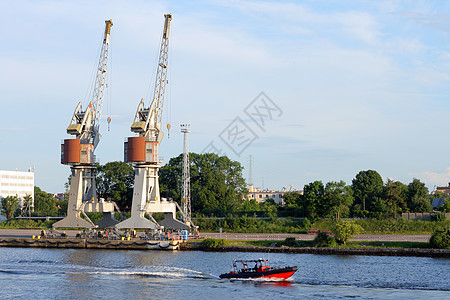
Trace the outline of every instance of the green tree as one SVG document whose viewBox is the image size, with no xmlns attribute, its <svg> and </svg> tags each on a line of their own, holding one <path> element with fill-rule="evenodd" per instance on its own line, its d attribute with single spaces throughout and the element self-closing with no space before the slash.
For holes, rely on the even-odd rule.
<svg viewBox="0 0 450 300">
<path fill-rule="evenodd" d="M 1 208 L 2 214 L 4 214 L 8 220 L 14 217 L 14 214 L 19 205 L 18 197 L 16 196 L 6 196 L 8 197 L 1 198 Z"/>
<path fill-rule="evenodd" d="M 432 210 L 431 204 L 428 195 L 428 190 L 425 185 L 425 183 L 421 183 L 419 179 L 414 178 L 412 182 L 408 186 L 408 194 L 407 203 L 408 207 L 411 212 L 431 212 Z"/>
<path fill-rule="evenodd" d="M 239 162 L 231 161 L 227 156 L 221 156 L 211 153 L 200 154 L 190 153 L 190 171 L 191 199 L 192 211 L 210 215 L 218 215 L 223 216 L 227 213 L 241 209 L 244 202 L 244 196 L 248 193 L 242 173 L 243 168 Z M 167 197 L 170 196 L 178 202 L 181 198 L 180 192 L 182 184 L 181 176 L 182 172 L 182 153 L 178 157 L 170 159 L 169 163 L 160 169 L 161 194 Z"/>
<path fill-rule="evenodd" d="M 23 203 L 21 213 L 22 216 L 31 216 L 32 206 L 33 200 L 31 195 L 27 194 L 27 195 L 23 197 Z"/>
<path fill-rule="evenodd" d="M 286 207 L 299 207 L 301 204 L 301 196 L 303 196 L 299 193 L 294 191 L 295 192 L 287 192 L 283 194 L 283 200 L 285 204 Z"/>
<path fill-rule="evenodd" d="M 335 220 L 339 221 L 340 217 L 344 214 L 348 214 L 350 205 L 351 206 L 353 202 L 352 190 L 351 187 L 347 186 L 343 180 L 338 182 L 328 182 L 325 187 L 324 195 L 326 204 L 328 208 L 329 214 L 332 215 Z"/>
<path fill-rule="evenodd" d="M 284 207 L 280 209 L 285 212 L 285 216 L 300 217 L 304 217 L 304 212 L 302 202 L 303 201 L 302 197 L 303 197 L 299 192 L 293 191 L 291 192 L 287 192 L 283 194 Z"/>
<path fill-rule="evenodd" d="M 38 216 L 57 216 L 58 210 L 56 202 L 57 201 L 53 196 L 52 194 L 46 192 L 41 190 L 40 188 L 35 186 L 34 189 L 35 198 L 34 201 L 34 214 Z"/>
<path fill-rule="evenodd" d="M 332 228 L 332 231 L 337 242 L 346 245 L 346 242 L 350 239 L 356 234 L 358 234 L 363 231 L 363 228 L 359 225 L 353 222 L 354 221 L 345 220 L 341 220 L 338 222 L 336 222 Z"/>
<path fill-rule="evenodd" d="M 119 161 L 109 162 L 104 165 L 98 166 L 96 180 L 98 197 L 115 201 L 121 210 L 129 210 L 131 207 L 131 201 L 133 193 L 134 175 L 133 167 L 129 164 Z"/>
<path fill-rule="evenodd" d="M 407 204 L 408 186 L 398 181 L 394 181 L 388 178 L 385 187 L 384 196 L 386 200 L 386 204 L 388 207 L 391 214 L 395 216 L 396 215 L 407 210 Z"/>
<path fill-rule="evenodd" d="M 305 213 L 305 217 L 309 218 L 314 221 L 323 216 L 325 212 L 324 189 L 323 183 L 320 181 L 315 181 L 304 186 L 304 191 L 302 199 L 302 206 Z"/>
<path fill-rule="evenodd" d="M 68 204 L 68 200 L 64 195 L 64 199 L 56 201 L 56 206 L 58 209 L 57 215 L 61 217 L 66 216 L 67 212 Z"/>
<path fill-rule="evenodd" d="M 266 212 L 267 210 L 267 216 L 271 219 L 269 220 L 273 221 L 277 218 L 278 214 L 277 215 L 278 211 L 276 205 L 271 205 L 267 207 Z"/>
<path fill-rule="evenodd" d="M 379 173 L 373 170 L 368 170 L 366 171 L 360 171 L 352 181 L 352 187 L 354 199 L 354 210 L 359 211 L 359 210 L 366 211 L 371 211 L 382 212 L 385 208 L 382 197 L 384 183 Z"/>
<path fill-rule="evenodd" d="M 450 211 L 450 200 L 448 199 L 446 199 L 444 203 L 444 204 L 438 209 L 444 213 L 449 213 Z"/>
<path fill-rule="evenodd" d="M 242 211 L 247 212 L 255 212 L 260 210 L 260 206 L 259 205 L 255 199 L 249 199 L 251 200 L 246 200 L 243 205 L 242 210 Z"/>
</svg>

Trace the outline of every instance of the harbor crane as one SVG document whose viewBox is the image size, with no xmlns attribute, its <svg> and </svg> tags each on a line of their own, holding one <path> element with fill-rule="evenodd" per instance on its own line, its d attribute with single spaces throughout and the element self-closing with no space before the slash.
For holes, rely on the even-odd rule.
<svg viewBox="0 0 450 300">
<path fill-rule="evenodd" d="M 56 228 L 61 227 L 70 227 L 87 228 L 96 227 L 84 212 L 103 212 L 103 219 L 96 225 L 99 227 L 107 227 L 115 225 L 118 221 L 114 220 L 112 215 L 116 206 L 114 202 L 98 199 L 96 191 L 96 162 L 94 152 L 101 138 L 100 129 L 100 121 L 102 110 L 103 99 L 106 86 L 109 48 L 110 40 L 110 31 L 113 24 L 112 20 L 106 20 L 101 50 L 92 97 L 84 111 L 81 102 L 79 101 L 66 132 L 74 137 L 71 139 L 65 139 L 61 147 L 61 163 L 71 167 L 71 175 L 67 215 L 68 216 L 52 225 Z M 85 218 L 80 217 L 82 213 Z"/>
<path fill-rule="evenodd" d="M 116 225 L 117 228 L 131 228 L 135 229 L 139 228 L 160 229 L 162 225 L 166 228 L 179 229 L 189 229 L 190 227 L 176 219 L 177 203 L 160 198 L 159 181 L 159 177 L 158 172 L 160 167 L 159 154 L 159 146 L 163 138 L 163 134 L 161 127 L 165 92 L 167 81 L 169 39 L 170 25 L 172 18 L 172 14 L 164 14 L 165 18 L 155 84 L 153 99 L 150 106 L 146 107 L 143 98 L 139 103 L 131 129 L 137 136 L 128 138 L 124 145 L 124 160 L 134 164 L 135 174 L 131 213 L 131 217 Z M 153 219 L 152 214 L 156 212 L 164 212 L 165 218 L 159 224 Z"/>
</svg>

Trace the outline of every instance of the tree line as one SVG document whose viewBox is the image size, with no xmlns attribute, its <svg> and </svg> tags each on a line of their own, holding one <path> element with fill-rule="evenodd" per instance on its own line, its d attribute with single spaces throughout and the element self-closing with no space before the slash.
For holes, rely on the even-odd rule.
<svg viewBox="0 0 450 300">
<path fill-rule="evenodd" d="M 190 153 L 190 179 L 192 211 L 194 216 L 211 216 L 224 217 L 229 215 L 266 217 L 273 219 L 279 216 L 288 217 L 303 217 L 313 220 L 324 218 L 330 218 L 338 220 L 343 217 L 387 218 L 406 212 L 431 212 L 431 197 L 448 198 L 448 195 L 440 193 L 430 195 L 424 183 L 417 179 L 408 184 L 389 179 L 384 183 L 379 173 L 373 170 L 360 171 L 348 186 L 344 181 L 331 181 L 325 184 L 321 181 L 315 181 L 304 185 L 303 194 L 296 192 L 284 193 L 285 206 L 281 207 L 272 199 L 258 204 L 255 199 L 247 200 L 248 189 L 242 174 L 244 169 L 239 162 L 231 160 L 227 157 L 209 153 L 202 154 Z M 130 211 L 133 191 L 134 171 L 131 164 L 116 161 L 97 166 L 97 191 L 98 197 L 116 202 L 121 210 Z M 159 173 L 161 197 L 181 202 L 182 175 L 183 155 L 181 154 L 162 166 Z M 70 177 L 66 185 L 66 199 L 62 201 L 56 199 L 50 194 L 43 191 L 35 186 L 34 216 L 58 216 L 65 215 L 67 207 L 67 192 L 70 182 Z M 8 216 L 25 214 L 18 209 L 18 203 L 13 196 L 2 199 L 3 214 L 8 209 Z M 446 201 L 443 211 L 450 212 L 450 201 Z"/>
<path fill-rule="evenodd" d="M 351 185 L 346 185 L 345 181 L 335 181 L 329 182 L 324 185 L 321 181 L 315 181 L 304 186 L 303 195 L 293 192 L 288 193 L 283 196 L 286 204 L 286 209 L 290 210 L 294 216 L 298 216 L 307 217 L 311 219 L 326 218 L 332 218 L 337 220 L 341 217 L 355 217 L 386 218 L 396 216 L 404 212 L 432 212 L 431 201 L 433 197 L 448 198 L 448 195 L 441 193 L 430 195 L 425 184 L 418 179 L 413 179 L 413 181 L 407 185 L 400 182 L 389 179 L 384 183 L 379 173 L 373 170 L 366 170 L 358 173 L 352 181 Z"/>
</svg>

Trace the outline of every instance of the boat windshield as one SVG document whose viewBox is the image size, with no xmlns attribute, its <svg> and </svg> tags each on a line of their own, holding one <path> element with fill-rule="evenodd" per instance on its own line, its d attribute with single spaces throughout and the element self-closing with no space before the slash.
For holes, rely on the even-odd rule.
<svg viewBox="0 0 450 300">
<path fill-rule="evenodd" d="M 269 261 L 268 259 L 259 259 L 255 260 L 234 260 L 233 263 L 233 267 L 234 271 L 238 271 L 238 269 L 241 269 L 241 271 L 249 271 L 247 270 L 255 271 L 260 268 L 261 268 L 267 264 L 265 263 Z"/>
</svg>

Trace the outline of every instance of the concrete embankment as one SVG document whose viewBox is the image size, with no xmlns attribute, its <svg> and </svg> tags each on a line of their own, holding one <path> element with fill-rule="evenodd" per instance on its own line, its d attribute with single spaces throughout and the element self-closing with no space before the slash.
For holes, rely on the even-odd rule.
<svg viewBox="0 0 450 300">
<path fill-rule="evenodd" d="M 411 248 L 334 248 L 298 247 L 255 247 L 233 246 L 219 246 L 215 248 L 210 248 L 202 246 L 201 243 L 190 243 L 181 245 L 180 250 L 196 250 L 222 252 L 254 252 L 277 253 L 306 254 L 333 255 L 358 255 L 381 256 L 411 256 L 422 257 L 445 258 L 450 258 L 450 249 L 433 249 Z"/>
<path fill-rule="evenodd" d="M 48 248 L 75 248 L 98 249 L 110 249 L 133 250 L 178 250 L 180 245 L 180 241 L 162 241 L 140 240 L 114 240 L 92 239 L 76 239 L 72 238 L 62 239 L 52 239 L 48 238 L 44 239 L 22 238 L 0 237 L 0 246 L 9 247 L 25 247 Z"/>
</svg>

